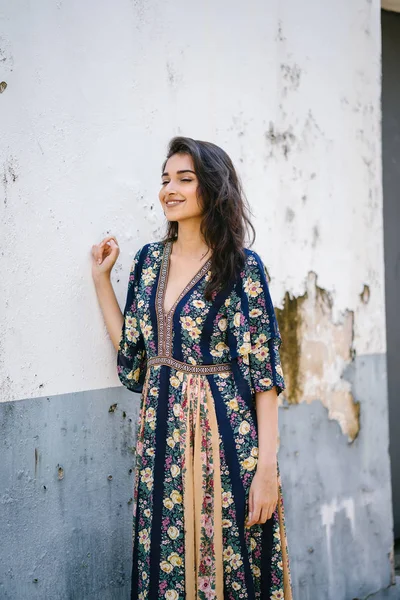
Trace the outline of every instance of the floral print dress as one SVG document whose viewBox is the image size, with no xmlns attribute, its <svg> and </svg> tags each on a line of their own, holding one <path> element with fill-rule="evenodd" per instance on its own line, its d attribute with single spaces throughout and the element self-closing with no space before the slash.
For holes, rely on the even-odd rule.
<svg viewBox="0 0 400 600">
<path fill-rule="evenodd" d="M 249 488 L 257 466 L 258 445 L 255 394 L 276 387 L 279 394 L 285 387 L 279 354 L 281 339 L 268 287 L 265 265 L 255 251 L 245 248 L 246 258 L 245 266 L 236 281 L 207 301 L 203 293 L 210 274 L 211 259 L 207 261 L 182 291 L 169 312 L 164 311 L 164 299 L 173 241 L 147 243 L 136 253 L 129 278 L 121 340 L 118 351 L 117 368 L 120 381 L 131 391 L 141 393 L 141 408 L 137 435 L 133 514 L 133 553 L 131 599 L 204 600 L 292 600 L 288 553 L 279 467 L 277 471 L 279 498 L 274 515 L 265 523 L 246 527 Z"/>
</svg>

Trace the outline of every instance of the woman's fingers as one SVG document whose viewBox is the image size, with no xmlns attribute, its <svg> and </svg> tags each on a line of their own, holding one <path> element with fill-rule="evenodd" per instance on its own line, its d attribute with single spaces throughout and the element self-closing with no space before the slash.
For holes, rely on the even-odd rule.
<svg viewBox="0 0 400 600">
<path fill-rule="evenodd" d="M 92 248 L 92 255 L 95 261 L 98 262 L 102 257 L 102 252 L 100 246 L 101 245 L 93 245 Z"/>
<path fill-rule="evenodd" d="M 248 527 L 252 526 L 258 522 L 260 518 L 261 506 L 260 502 L 255 498 L 254 499 L 254 494 L 251 494 L 251 496 L 252 500 L 250 504 L 250 494 L 249 497 L 249 507 L 248 524 L 247 522 Z"/>
<path fill-rule="evenodd" d="M 119 246 L 115 236 L 107 236 L 98 244 L 92 245 L 92 255 L 97 264 L 101 265 L 110 255 L 114 260 L 111 261 L 113 266 L 115 261 L 119 254 Z"/>
<path fill-rule="evenodd" d="M 111 248 L 111 253 L 115 253 L 119 251 L 119 247 L 113 237 L 109 242 L 106 243 L 110 245 L 107 247 Z"/>
<path fill-rule="evenodd" d="M 275 511 L 276 507 L 276 503 L 272 503 L 264 506 L 261 512 L 261 514 L 259 522 L 260 524 L 264 523 L 270 519 L 271 519 Z"/>
<path fill-rule="evenodd" d="M 109 236 L 109 238 L 105 238 L 100 244 L 92 246 L 92 253 L 94 261 L 94 266 L 95 272 L 107 273 L 111 271 L 118 257 L 120 250 L 118 245 L 113 236 Z"/>
<path fill-rule="evenodd" d="M 248 508 L 249 506 L 248 517 L 246 524 L 248 528 L 255 524 L 262 524 L 271 519 L 277 507 L 278 497 L 277 490 L 274 489 L 270 481 L 266 482 L 264 477 L 259 478 L 256 473 L 250 486 Z"/>
<path fill-rule="evenodd" d="M 100 264 L 103 262 L 104 258 L 104 252 L 105 248 L 100 243 L 99 245 L 95 245 L 94 257 L 97 263 Z"/>
<path fill-rule="evenodd" d="M 249 501 L 249 513 L 247 523 L 247 528 L 255 524 L 262 524 L 271 519 L 275 511 L 277 503 L 270 503 L 266 504 L 260 503 L 253 499 L 252 508 Z M 249 498 L 250 501 L 250 495 Z"/>
<path fill-rule="evenodd" d="M 119 247 L 116 243 L 114 239 L 111 239 L 104 247 L 103 256 L 105 253 L 105 258 L 109 258 L 113 265 L 114 264 L 119 254 Z"/>
<path fill-rule="evenodd" d="M 269 505 L 265 506 L 261 512 L 261 515 L 259 523 L 264 523 L 269 519 L 271 514 L 271 509 Z"/>
<path fill-rule="evenodd" d="M 111 236 L 107 236 L 100 242 L 100 246 L 102 247 L 106 244 L 112 240 L 115 242 L 116 246 L 118 246 L 118 244 L 117 240 L 115 236 L 109 235 Z"/>
<path fill-rule="evenodd" d="M 248 511 L 248 516 L 246 525 L 249 527 L 251 526 L 253 518 L 254 504 L 254 496 L 253 491 L 251 486 L 250 488 L 249 494 Z"/>
<path fill-rule="evenodd" d="M 249 515 L 253 512 L 254 506 L 254 496 L 252 488 L 250 488 L 249 497 Z"/>
</svg>

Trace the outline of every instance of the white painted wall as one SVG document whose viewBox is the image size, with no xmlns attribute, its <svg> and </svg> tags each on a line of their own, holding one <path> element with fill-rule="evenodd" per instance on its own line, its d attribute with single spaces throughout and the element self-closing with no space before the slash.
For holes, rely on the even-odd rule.
<svg viewBox="0 0 400 600">
<path fill-rule="evenodd" d="M 285 2 L 267 1 L 174 2 L 134 0 L 71 2 L 43 0 L 39 3 L 17 1 L 0 6 L 0 79 L 8 85 L 0 95 L 1 167 L 2 171 L 1 232 L 1 401 L 117 386 L 115 352 L 104 327 L 90 275 L 90 246 L 109 232 L 117 236 L 122 250 L 113 278 L 122 309 L 130 264 L 137 247 L 159 237 L 164 217 L 158 203 L 160 168 L 169 138 L 177 133 L 215 142 L 228 151 L 237 166 L 255 215 L 258 237 L 255 247 L 265 260 L 272 278 L 271 289 L 275 305 L 280 306 L 286 290 L 296 295 L 304 293 L 308 271 L 316 271 L 319 285 L 333 293 L 335 321 L 346 308 L 355 311 L 354 344 L 357 354 L 385 353 L 380 136 L 380 6 L 377 0 Z M 365 283 L 372 289 L 369 304 L 363 304 L 359 298 Z"/>
</svg>

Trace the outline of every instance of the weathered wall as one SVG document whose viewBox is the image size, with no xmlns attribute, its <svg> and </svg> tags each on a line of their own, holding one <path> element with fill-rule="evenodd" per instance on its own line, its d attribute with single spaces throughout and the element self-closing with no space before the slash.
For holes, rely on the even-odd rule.
<svg viewBox="0 0 400 600">
<path fill-rule="evenodd" d="M 281 468 L 284 485 L 295 600 L 345 600 L 363 597 L 390 584 L 392 531 L 388 446 L 380 132 L 380 8 L 376 0 L 339 1 L 334 3 L 259 1 L 243 6 L 240 2 L 171 3 L 135 1 L 67 3 L 61 1 L 30 5 L 18 1 L 3 8 L 0 37 L 3 197 L 1 205 L 3 286 L 1 320 L 1 436 L 7 450 L 0 469 L 1 492 L 0 547 L 0 596 L 6 598 L 126 598 L 129 590 L 131 458 L 126 448 L 134 445 L 135 432 L 126 419 L 135 417 L 139 399 L 119 387 L 115 367 L 115 352 L 106 334 L 90 277 L 90 246 L 108 232 L 116 234 L 123 249 L 112 278 L 122 307 L 132 255 L 142 243 L 158 238 L 164 221 L 157 197 L 161 164 L 168 139 L 176 133 L 217 142 L 229 152 L 238 167 L 254 213 L 258 236 L 256 247 L 267 264 L 284 339 L 283 358 L 289 387 L 281 412 Z"/>
</svg>

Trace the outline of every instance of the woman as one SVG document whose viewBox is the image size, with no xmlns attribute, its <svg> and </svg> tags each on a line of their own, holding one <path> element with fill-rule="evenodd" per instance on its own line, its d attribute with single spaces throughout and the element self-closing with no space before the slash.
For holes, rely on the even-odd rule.
<svg viewBox="0 0 400 600">
<path fill-rule="evenodd" d="M 108 331 L 118 353 L 118 376 L 125 387 L 141 394 L 141 415 L 137 434 L 133 532 L 132 599 L 277 599 L 292 600 L 279 467 L 277 463 L 278 396 L 285 386 L 279 357 L 280 335 L 268 287 L 266 269 L 259 255 L 244 246 L 245 229 L 252 228 L 238 176 L 228 155 L 217 145 L 184 137 L 172 138 L 163 167 L 159 199 L 168 223 L 165 239 L 144 244 L 136 253 L 129 278 L 125 311 L 121 313 L 110 282 L 110 272 L 120 252 L 114 236 L 109 236 L 92 248 L 94 281 Z"/>
</svg>

